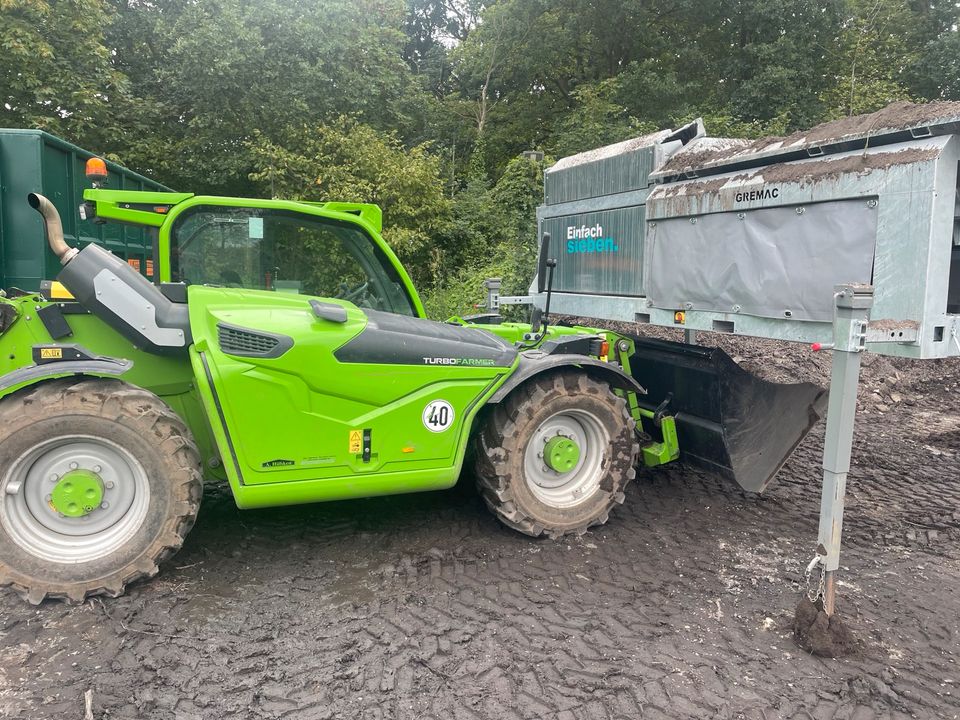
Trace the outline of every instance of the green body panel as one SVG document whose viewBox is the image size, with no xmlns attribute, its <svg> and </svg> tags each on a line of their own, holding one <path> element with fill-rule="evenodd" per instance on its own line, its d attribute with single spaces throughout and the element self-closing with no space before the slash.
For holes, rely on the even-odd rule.
<svg viewBox="0 0 960 720">
<path fill-rule="evenodd" d="M 361 333 L 368 321 L 365 313 L 348 302 L 324 299 L 345 308 L 347 319 L 343 324 L 316 318 L 306 296 L 190 285 L 188 292 L 191 328 L 194 336 L 191 360 L 208 416 L 213 418 L 214 433 L 239 507 L 248 507 L 444 488 L 456 483 L 472 421 L 486 398 L 508 377 L 517 361 L 510 367 L 442 366 L 339 362 L 333 352 Z M 221 351 L 217 338 L 217 323 L 291 337 L 294 344 L 278 358 L 238 357 Z M 444 400 L 453 408 L 454 420 L 443 432 L 431 432 L 422 418 L 426 407 L 434 400 Z M 366 459 L 358 444 L 365 432 L 370 436 L 370 451 Z"/>
<path fill-rule="evenodd" d="M 60 263 L 44 242 L 43 218 L 26 203 L 27 194 L 33 192 L 46 196 L 60 212 L 66 241 L 75 248 L 91 243 L 101 244 L 124 259 L 133 261 L 144 274 L 147 270 L 146 260 L 153 257 L 153 240 L 149 231 L 142 227 L 97 223 L 79 218 L 78 209 L 84 190 L 89 184 L 84 173 L 85 161 L 94 154 L 44 132 L 35 130 L 0 129 L 0 288 L 18 287 L 31 292 L 39 290 L 41 281 L 53 279 L 60 269 Z M 109 186 L 130 194 L 139 191 L 167 190 L 164 186 L 114 163 L 107 162 Z"/>
<path fill-rule="evenodd" d="M 379 206 L 371 203 L 327 202 L 320 202 L 300 201 L 302 204 L 321 208 L 331 212 L 354 214 L 362 218 L 378 234 L 382 232 L 382 211 Z"/>
<path fill-rule="evenodd" d="M 166 213 L 170 207 L 193 197 L 193 193 L 151 192 L 132 193 L 123 191 L 104 189 L 88 189 L 83 193 L 84 200 L 96 202 L 96 217 L 100 219 L 133 225 L 160 227 L 166 219 Z"/>
<path fill-rule="evenodd" d="M 94 354 L 133 360 L 133 367 L 122 377 L 125 381 L 143 387 L 160 396 L 174 395 L 190 391 L 193 387 L 193 377 L 188 363 L 182 358 L 150 354 L 137 349 L 125 338 L 92 314 L 64 314 L 73 334 L 55 342 L 62 344 L 77 344 Z M 19 316 L 2 336 L 3 351 L 0 355 L 0 377 L 32 363 L 32 349 L 34 345 L 55 343 L 36 314 L 37 309 L 53 304 L 36 295 L 12 300 L 0 299 L 3 303 L 17 307 Z M 8 394 L 13 390 L 5 390 L 0 395 Z"/>
<path fill-rule="evenodd" d="M 652 467 L 679 460 L 680 450 L 675 418 L 671 416 L 657 417 L 657 413 L 640 407 L 636 393 L 627 393 L 626 398 L 630 412 L 638 427 L 656 434 L 658 431 L 662 440 L 650 442 L 642 447 L 642 455 L 645 466 Z M 630 359 L 635 351 L 635 344 L 629 337 L 617 336 L 617 340 L 610 343 L 617 361 L 627 374 L 631 374 Z"/>
<path fill-rule="evenodd" d="M 506 322 L 491 324 L 472 323 L 460 317 L 452 317 L 445 322 L 481 330 L 497 336 L 513 344 L 522 343 L 526 349 L 534 349 L 553 338 L 577 335 L 600 335 L 606 338 L 612 343 L 614 339 L 620 336 L 611 331 L 581 326 L 570 326 L 552 325 L 548 326 L 546 333 L 541 337 L 530 339 L 532 327 L 530 323 Z"/>
</svg>

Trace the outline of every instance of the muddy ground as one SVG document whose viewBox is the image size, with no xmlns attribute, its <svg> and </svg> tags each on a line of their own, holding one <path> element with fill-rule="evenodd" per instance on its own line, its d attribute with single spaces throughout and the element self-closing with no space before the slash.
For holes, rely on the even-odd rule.
<svg viewBox="0 0 960 720">
<path fill-rule="evenodd" d="M 209 488 L 196 530 L 157 579 L 136 586 L 123 598 L 69 607 L 54 602 L 31 608 L 10 594 L 0 594 L 0 717 L 83 719 L 85 691 L 91 691 L 93 718 L 290 718 L 450 719 L 583 718 L 957 718 L 960 712 L 960 362 L 909 363 L 867 355 L 850 482 L 840 589 L 841 611 L 862 643 L 856 655 L 835 661 L 810 656 L 795 645 L 789 627 L 816 541 L 822 425 L 807 439 L 764 496 L 748 495 L 704 470 L 675 467 L 642 472 L 608 525 L 575 539 L 534 541 L 498 526 L 474 494 L 468 477 L 454 491 L 254 512 L 238 512 L 222 488 Z M 747 366 L 777 379 L 826 379 L 830 357 L 796 346 L 727 339 L 723 345 Z"/>
</svg>

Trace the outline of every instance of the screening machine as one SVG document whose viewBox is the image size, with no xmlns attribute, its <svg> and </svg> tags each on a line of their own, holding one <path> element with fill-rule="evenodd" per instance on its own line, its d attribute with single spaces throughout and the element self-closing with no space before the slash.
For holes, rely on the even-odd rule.
<svg viewBox="0 0 960 720">
<path fill-rule="evenodd" d="M 561 240 L 551 306 L 558 313 L 682 329 L 691 344 L 700 330 L 808 343 L 834 353 L 825 448 L 820 538 L 812 567 L 825 574 L 824 608 L 832 615 L 846 476 L 848 472 L 861 351 L 919 359 L 960 356 L 960 184 L 960 103 L 896 104 L 872 114 L 843 119 L 785 137 L 752 141 L 708 137 L 700 119 L 678 130 L 667 130 L 560 160 L 545 172 L 545 202 L 538 210 L 539 229 Z M 725 446 L 735 448 L 734 468 L 742 478 L 765 461 L 749 425 L 718 417 Z M 673 389 L 680 448 L 696 456 L 705 424 L 685 419 L 684 402 L 696 404 L 697 392 Z M 711 350 L 690 346 L 689 362 L 707 374 L 721 372 L 711 365 Z M 640 346 L 632 367 L 657 363 L 656 353 Z M 498 298 L 504 304 L 543 303 L 542 294 Z M 779 396 L 766 402 L 789 407 L 788 399 Z M 646 401 L 657 403 L 656 382 Z M 708 413 L 697 407 L 692 413 L 702 419 Z"/>
</svg>

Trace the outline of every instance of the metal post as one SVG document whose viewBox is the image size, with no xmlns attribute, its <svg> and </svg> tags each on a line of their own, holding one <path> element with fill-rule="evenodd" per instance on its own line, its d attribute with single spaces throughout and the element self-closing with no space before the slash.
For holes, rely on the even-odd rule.
<svg viewBox="0 0 960 720">
<path fill-rule="evenodd" d="M 500 300 L 501 278 L 486 278 L 483 283 L 486 293 L 486 309 L 488 312 L 499 313 Z"/>
<path fill-rule="evenodd" d="M 684 343 L 692 345 L 697 345 L 697 331 L 692 329 L 684 329 Z"/>
<path fill-rule="evenodd" d="M 847 475 L 849 470 L 855 417 L 861 355 L 865 348 L 866 331 L 873 299 L 873 286 L 852 284 L 837 286 L 835 298 L 834 338 L 831 380 L 823 458 L 823 480 L 817 553 L 820 557 L 821 571 L 825 573 L 823 579 L 823 598 L 824 612 L 829 616 L 835 612 L 835 574 L 838 570 Z"/>
</svg>

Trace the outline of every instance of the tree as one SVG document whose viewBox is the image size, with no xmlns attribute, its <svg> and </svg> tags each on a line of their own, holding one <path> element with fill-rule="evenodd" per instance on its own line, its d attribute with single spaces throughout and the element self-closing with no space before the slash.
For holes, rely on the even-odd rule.
<svg viewBox="0 0 960 720">
<path fill-rule="evenodd" d="M 430 284 L 442 269 L 442 256 L 435 239 L 448 231 L 450 202 L 444 195 L 439 162 L 424 144 L 407 150 L 395 135 L 379 132 L 348 117 L 341 117 L 329 124 L 291 128 L 280 138 L 272 140 L 260 135 L 250 139 L 249 146 L 255 169 L 251 177 L 261 192 L 272 196 L 313 201 L 344 201 L 376 203 L 384 213 L 384 238 L 398 254 L 419 284 Z"/>
<path fill-rule="evenodd" d="M 131 124 L 152 129 L 125 137 L 117 149 L 135 165 L 159 176 L 178 187 L 235 194 L 250 193 L 250 139 L 256 136 L 277 142 L 289 128 L 353 113 L 370 125 L 384 129 L 416 128 L 421 93 L 401 58 L 403 36 L 399 29 L 403 8 L 399 0 L 329 0 L 323 3 L 305 3 L 294 0 L 262 0 L 254 5 L 241 0 L 156 0 L 150 3 L 124 0 L 117 13 L 121 19 L 111 36 L 117 48 L 117 63 L 131 74 L 138 101 L 130 106 Z"/>
<path fill-rule="evenodd" d="M 124 93 L 126 85 L 125 77 L 111 66 L 111 54 L 103 36 L 112 16 L 109 6 L 101 0 L 75 0 L 71 2 L 36 0 L 0 0 L 0 126 L 41 128 L 77 141 L 98 144 L 117 127 L 109 119 L 108 105 Z"/>
<path fill-rule="evenodd" d="M 848 7 L 849 16 L 843 22 L 839 39 L 830 60 L 835 68 L 836 82 L 826 89 L 823 95 L 827 116 L 832 118 L 872 112 L 894 101 L 910 99 L 910 93 L 903 81 L 905 69 L 916 61 L 919 49 L 910 40 L 904 30 L 910 26 L 914 18 L 907 4 L 899 0 L 849 0 Z"/>
<path fill-rule="evenodd" d="M 454 241 L 444 252 L 446 272 L 438 276 L 422 295 L 429 316 L 436 319 L 473 313 L 484 299 L 483 280 L 492 277 L 502 278 L 504 294 L 525 294 L 533 277 L 537 252 L 536 221 L 536 207 L 542 201 L 543 163 L 524 157 L 514 157 L 507 165 L 498 182 L 490 190 L 473 181 L 457 198 L 451 232 Z"/>
</svg>

